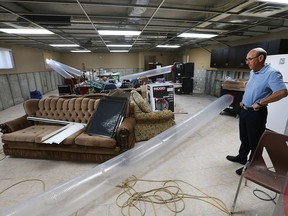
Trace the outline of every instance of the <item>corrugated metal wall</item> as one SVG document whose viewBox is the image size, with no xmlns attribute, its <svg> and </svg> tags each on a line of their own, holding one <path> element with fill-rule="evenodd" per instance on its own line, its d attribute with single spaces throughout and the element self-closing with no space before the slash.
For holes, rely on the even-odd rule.
<svg viewBox="0 0 288 216">
<path fill-rule="evenodd" d="M 53 72 L 38 72 L 30 73 L 8 74 L 0 75 L 0 110 L 3 110 L 15 105 L 19 104 L 26 100 L 30 98 L 30 92 L 37 90 L 44 94 L 50 91 L 57 89 L 57 85 L 63 84 L 63 78 L 58 74 L 52 71 Z"/>
</svg>

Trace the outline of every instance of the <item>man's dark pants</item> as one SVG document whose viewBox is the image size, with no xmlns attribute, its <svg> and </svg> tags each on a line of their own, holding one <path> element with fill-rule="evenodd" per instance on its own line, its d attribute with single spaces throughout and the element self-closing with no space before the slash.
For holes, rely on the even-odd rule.
<svg viewBox="0 0 288 216">
<path fill-rule="evenodd" d="M 249 161 L 251 160 L 255 151 L 260 138 L 264 131 L 265 131 L 268 112 L 266 107 L 261 107 L 259 111 L 255 111 L 251 108 L 247 110 L 243 108 L 241 109 L 240 114 L 239 124 L 240 138 L 241 144 L 240 146 L 238 158 L 241 159 L 247 160 L 247 158 L 250 151 Z"/>
</svg>

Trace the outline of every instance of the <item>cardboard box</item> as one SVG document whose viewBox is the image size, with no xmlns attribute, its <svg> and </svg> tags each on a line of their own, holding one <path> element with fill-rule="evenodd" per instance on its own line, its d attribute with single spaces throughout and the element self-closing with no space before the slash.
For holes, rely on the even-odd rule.
<svg viewBox="0 0 288 216">
<path fill-rule="evenodd" d="M 241 91 L 245 91 L 245 89 L 247 82 L 246 80 L 241 80 L 235 81 L 227 80 L 223 82 L 222 85 L 222 89 L 232 90 Z"/>
<path fill-rule="evenodd" d="M 173 84 L 165 83 L 160 83 L 158 84 L 147 84 L 147 98 L 152 110 L 155 111 L 167 110 L 168 109 L 174 112 L 174 88 Z"/>
</svg>

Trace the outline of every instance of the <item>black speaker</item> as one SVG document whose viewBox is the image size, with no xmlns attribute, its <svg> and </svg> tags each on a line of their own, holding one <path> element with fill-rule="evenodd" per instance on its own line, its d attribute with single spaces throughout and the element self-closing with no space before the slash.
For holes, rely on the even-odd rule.
<svg viewBox="0 0 288 216">
<path fill-rule="evenodd" d="M 193 91 L 193 79 L 189 78 L 183 78 L 182 81 L 182 93 L 187 94 L 192 93 Z"/>
<path fill-rule="evenodd" d="M 175 64 L 174 62 L 173 68 L 174 72 L 173 70 L 173 81 L 175 82 L 180 79 L 181 79 L 181 78 L 183 75 L 183 64 L 178 62 L 176 62 Z"/>
<path fill-rule="evenodd" d="M 190 78 L 194 76 L 194 63 L 186 63 L 184 64 L 183 65 L 183 77 L 187 77 Z"/>
<path fill-rule="evenodd" d="M 238 91 L 223 89 L 221 87 L 221 96 L 227 94 L 228 94 L 232 95 L 233 99 L 232 105 L 231 103 L 230 106 L 223 110 L 226 112 L 231 114 L 235 114 L 237 118 L 240 113 L 240 103 L 242 100 L 242 96 L 243 98 L 244 91 Z"/>
</svg>

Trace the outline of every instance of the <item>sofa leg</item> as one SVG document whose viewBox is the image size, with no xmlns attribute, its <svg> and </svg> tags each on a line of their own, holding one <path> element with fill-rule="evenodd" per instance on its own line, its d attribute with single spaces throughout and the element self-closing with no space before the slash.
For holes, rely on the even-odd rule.
<svg viewBox="0 0 288 216">
<path fill-rule="evenodd" d="M 0 124 L 0 132 L 4 134 L 9 132 L 6 124 Z"/>
<path fill-rule="evenodd" d="M 121 151 L 125 151 L 129 149 L 128 143 L 129 131 L 123 128 L 121 128 L 118 134 L 119 134 L 119 136 L 117 140 L 119 146 L 121 150 Z"/>
</svg>

